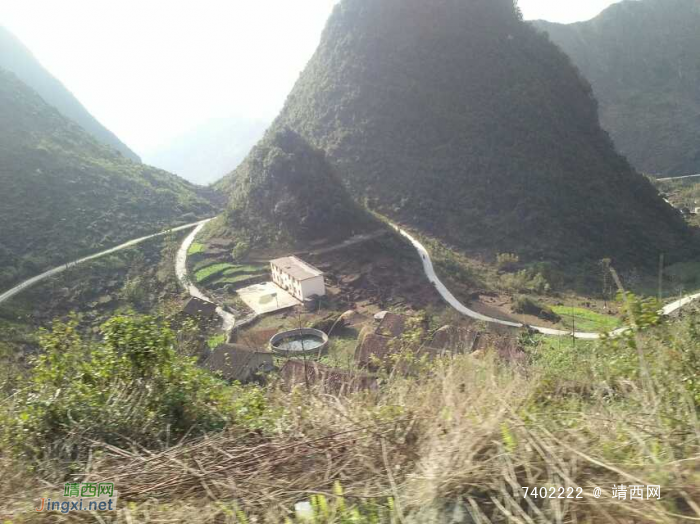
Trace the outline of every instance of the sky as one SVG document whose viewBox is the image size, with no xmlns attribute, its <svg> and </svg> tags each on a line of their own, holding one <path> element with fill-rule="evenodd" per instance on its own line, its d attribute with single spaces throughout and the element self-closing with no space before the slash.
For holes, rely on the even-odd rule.
<svg viewBox="0 0 700 524">
<path fill-rule="evenodd" d="M 0 23 L 16 35 L 51 73 L 69 88 L 96 118 L 139 154 L 146 154 L 212 118 L 225 117 L 270 121 L 277 115 L 294 83 L 315 50 L 325 23 L 337 0 L 0 0 Z M 519 0 L 525 19 L 542 19 L 567 23 L 591 18 L 616 0 Z"/>
</svg>

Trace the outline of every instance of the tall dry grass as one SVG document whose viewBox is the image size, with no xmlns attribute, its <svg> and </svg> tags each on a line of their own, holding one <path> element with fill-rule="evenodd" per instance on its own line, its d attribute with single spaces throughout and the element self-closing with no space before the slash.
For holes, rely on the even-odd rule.
<svg viewBox="0 0 700 524">
<path fill-rule="evenodd" d="M 574 370 L 560 369 L 554 378 L 539 364 L 513 368 L 488 355 L 481 358 L 463 356 L 434 362 L 412 377 L 390 376 L 380 389 L 346 396 L 333 395 L 330 388 L 297 389 L 291 393 L 272 387 L 266 396 L 277 417 L 268 431 L 250 432 L 234 428 L 154 452 L 134 446 L 126 450 L 94 443 L 90 461 L 69 477 L 81 481 L 114 481 L 120 492 L 120 510 L 113 515 L 79 514 L 60 516 L 31 511 L 38 498 L 58 494 L 63 477 L 38 479 L 8 457 L 1 458 L 0 513 L 11 522 L 227 523 L 296 521 L 291 511 L 296 503 L 322 494 L 325 506 L 315 522 L 480 523 L 562 524 L 567 523 L 655 523 L 700 522 L 700 428 L 697 405 L 683 384 L 653 374 L 636 377 L 603 377 L 587 386 L 585 395 L 556 387 L 556 380 L 566 381 Z M 677 344 L 698 344 L 690 335 L 638 337 L 650 369 L 670 362 Z M 662 500 L 613 500 L 613 485 L 661 485 Z M 583 488 L 582 499 L 524 498 L 522 487 Z M 591 495 L 595 486 L 603 490 L 600 499 Z M 342 485 L 344 496 L 338 497 L 337 484 Z"/>
</svg>

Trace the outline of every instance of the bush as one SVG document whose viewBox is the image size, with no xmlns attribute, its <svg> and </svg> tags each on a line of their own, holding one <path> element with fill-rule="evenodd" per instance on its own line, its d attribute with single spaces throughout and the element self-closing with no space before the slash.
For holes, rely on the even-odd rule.
<svg viewBox="0 0 700 524">
<path fill-rule="evenodd" d="M 199 439 L 140 453 L 136 445 L 126 452 L 109 449 L 89 463 L 91 478 L 116 479 L 132 493 L 124 492 L 127 520 L 147 524 L 164 522 L 213 523 L 300 523 L 331 524 L 486 522 L 497 524 L 516 522 L 636 522 L 670 524 L 696 515 L 693 505 L 699 496 L 697 414 L 699 405 L 700 339 L 696 317 L 659 325 L 645 315 L 628 337 L 565 344 L 568 338 L 554 340 L 551 346 L 527 344 L 527 366 L 505 364 L 494 352 L 480 355 L 453 355 L 413 369 L 410 377 L 400 373 L 383 374 L 377 390 L 339 395 L 330 384 L 284 390 L 232 389 L 232 419 L 249 429 L 279 411 L 273 430 L 245 433 L 221 431 Z M 33 503 L 47 492 L 44 479 L 28 477 L 25 488 L 0 452 L 0 514 L 18 514 L 10 488 L 27 500 L 26 515 L 33 514 Z M 153 334 L 147 324 L 135 331 L 127 326 L 113 331 L 120 353 L 137 349 L 133 373 L 141 377 L 155 364 L 148 352 L 139 350 L 146 341 L 160 348 L 158 329 Z M 610 499 L 613 484 L 660 484 L 663 498 L 627 503 Z M 565 505 L 551 497 L 524 500 L 521 486 L 582 487 L 585 498 Z M 43 400 L 65 395 L 53 384 Z M 87 387 L 75 372 L 70 390 Z M 604 489 L 600 500 L 590 496 L 594 485 Z M 303 515 L 294 510 L 298 502 L 308 502 Z M 158 487 L 158 491 L 137 492 L 132 487 Z M 418 319 L 407 342 L 420 334 Z M 640 354 L 650 377 L 644 379 Z M 631 310 L 644 310 L 632 303 Z"/>
<path fill-rule="evenodd" d="M 497 255 L 497 267 L 502 270 L 507 271 L 512 271 L 516 269 L 520 261 L 519 256 L 515 254 L 511 253 L 502 253 Z"/>
<path fill-rule="evenodd" d="M 501 285 L 507 290 L 512 292 L 544 294 L 548 293 L 552 289 L 546 278 L 541 273 L 530 270 L 522 270 L 516 273 L 503 275 L 501 278 Z"/>
<path fill-rule="evenodd" d="M 242 240 L 242 241 L 237 242 L 233 249 L 231 253 L 232 259 L 235 261 L 239 261 L 249 253 L 251 248 L 250 243 L 246 241 Z"/>
<path fill-rule="evenodd" d="M 253 388 L 229 386 L 195 365 L 195 360 L 177 354 L 173 332 L 152 317 L 119 316 L 102 325 L 103 341 L 97 345 L 83 340 L 77 329 L 77 322 L 55 323 L 51 331 L 43 333 L 40 343 L 44 353 L 35 360 L 26 387 L 16 394 L 13 403 L 0 412 L 2 445 L 33 462 L 52 457 L 74 460 L 84 459 L 91 442 L 103 442 L 116 445 L 160 446 L 162 442 L 221 429 L 233 421 L 256 425 L 264 421 L 265 403 L 261 393 Z"/>
</svg>

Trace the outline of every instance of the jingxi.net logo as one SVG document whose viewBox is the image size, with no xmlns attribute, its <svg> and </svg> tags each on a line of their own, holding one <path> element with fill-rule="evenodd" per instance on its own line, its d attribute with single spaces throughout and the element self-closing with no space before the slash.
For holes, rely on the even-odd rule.
<svg viewBox="0 0 700 524">
<path fill-rule="evenodd" d="M 41 498 L 35 511 L 39 512 L 60 512 L 64 514 L 77 511 L 112 511 L 116 510 L 118 495 L 113 483 L 87 483 L 66 483 L 64 486 L 64 491 L 62 496 L 51 498 Z"/>
</svg>

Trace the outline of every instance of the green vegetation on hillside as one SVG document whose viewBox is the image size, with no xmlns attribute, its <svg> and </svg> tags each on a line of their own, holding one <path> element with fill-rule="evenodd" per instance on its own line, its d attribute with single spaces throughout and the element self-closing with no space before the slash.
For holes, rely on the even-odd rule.
<svg viewBox="0 0 700 524">
<path fill-rule="evenodd" d="M 36 359 L 27 377 L 27 384 L 11 401 L 14 416 L 5 411 L 1 413 L 0 445 L 31 463 L 39 464 L 46 459 L 86 460 L 90 448 L 89 441 L 96 439 L 107 444 L 128 445 L 135 442 L 150 447 L 169 438 L 177 439 L 190 434 L 222 429 L 236 418 L 236 399 L 232 396 L 233 390 L 197 366 L 195 360 L 176 353 L 174 333 L 154 319 L 147 317 L 115 317 L 101 327 L 103 342 L 96 346 L 83 339 L 75 322 L 57 323 L 41 337 L 42 354 Z M 254 415 L 249 410 L 239 421 Z"/>
<path fill-rule="evenodd" d="M 68 120 L 10 73 L 0 70 L 0 221 L 3 225 L 0 235 L 0 290 L 25 277 L 102 248 L 173 226 L 188 223 L 214 213 L 213 206 L 196 187 L 166 172 L 129 161 L 106 146 L 100 144 L 74 123 Z"/>
<path fill-rule="evenodd" d="M 220 262 L 205 266 L 195 272 L 195 278 L 196 282 L 201 283 L 212 281 L 216 278 L 216 282 L 223 283 L 234 283 L 242 281 L 266 272 L 267 270 L 264 266 L 242 265 L 233 264 L 224 262 Z"/>
<path fill-rule="evenodd" d="M 688 223 L 696 227 L 700 227 L 700 214 L 695 212 L 700 208 L 700 177 L 693 177 L 691 178 L 672 180 L 656 180 L 655 183 L 660 192 L 664 195 L 673 206 L 682 210 Z"/>
<path fill-rule="evenodd" d="M 298 81 L 272 131 L 289 127 L 326 152 L 327 158 L 357 198 L 371 208 L 462 249 L 478 253 L 513 253 L 525 262 L 546 258 L 572 261 L 612 257 L 617 265 L 653 264 L 661 250 L 670 253 L 687 246 L 687 229 L 678 214 L 664 204 L 653 187 L 620 156 L 599 124 L 597 106 L 590 87 L 565 56 L 549 39 L 521 20 L 511 1 L 342 0 L 335 8 L 318 49 Z"/>
<path fill-rule="evenodd" d="M 188 250 L 188 255 L 190 256 L 202 253 L 204 251 L 205 247 L 204 245 L 200 243 L 194 242 L 190 247 Z"/>
<path fill-rule="evenodd" d="M 211 277 L 219 274 L 224 272 L 225 270 L 232 269 L 235 267 L 233 264 L 227 263 L 216 263 L 199 270 L 195 274 L 195 278 L 197 282 L 201 282 Z"/>
<path fill-rule="evenodd" d="M 225 234 L 236 240 L 238 246 L 234 251 L 239 255 L 250 247 L 287 246 L 318 240 L 341 241 L 353 235 L 378 229 L 380 225 L 373 217 L 353 201 L 342 185 L 322 152 L 312 147 L 295 132 L 284 129 L 269 134 L 257 145 L 239 168 L 220 183 L 219 187 L 231 197 L 223 220 L 213 226 L 211 234 Z"/>
<path fill-rule="evenodd" d="M 12 72 L 24 83 L 39 94 L 48 104 L 56 108 L 62 115 L 76 123 L 100 142 L 114 149 L 126 158 L 136 162 L 140 162 L 139 157 L 124 144 L 110 131 L 97 121 L 71 92 L 46 70 L 25 46 L 13 35 L 6 29 L 0 26 L 0 68 Z"/>
<path fill-rule="evenodd" d="M 695 0 L 641 0 L 616 3 L 592 20 L 566 25 L 537 21 L 534 25 L 550 34 L 550 38 L 564 50 L 592 84 L 600 105 L 601 125 L 610 132 L 618 148 L 641 172 L 674 176 L 700 173 L 700 60 L 700 4 Z"/>
<path fill-rule="evenodd" d="M 561 324 L 565 326 L 569 329 L 575 329 L 576 331 L 597 332 L 609 332 L 621 326 L 621 320 L 615 317 L 598 313 L 584 308 L 563 306 L 553 306 L 552 309 L 561 319 Z"/>
</svg>

